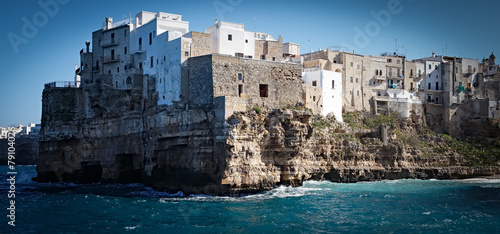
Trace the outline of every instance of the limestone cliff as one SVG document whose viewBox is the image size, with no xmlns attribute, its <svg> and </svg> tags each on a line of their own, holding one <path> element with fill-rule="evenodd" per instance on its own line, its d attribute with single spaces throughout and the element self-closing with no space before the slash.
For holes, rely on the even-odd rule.
<svg viewBox="0 0 500 234">
<path fill-rule="evenodd" d="M 301 185 L 303 181 L 311 179 L 319 180 L 324 179 L 336 182 L 350 182 L 385 179 L 414 178 L 428 179 L 433 178 L 445 179 L 462 178 L 500 174 L 499 158 L 490 158 L 489 163 L 480 163 L 464 156 L 449 146 L 447 140 L 432 134 L 424 134 L 418 128 L 426 125 L 417 121 L 392 122 L 380 131 L 377 127 L 378 122 L 372 123 L 372 128 L 361 128 L 354 123 L 350 124 L 339 123 L 330 118 L 315 117 L 308 110 L 278 109 L 263 113 L 257 111 L 237 112 L 225 120 L 221 120 L 214 109 L 190 109 L 182 105 L 146 107 L 144 103 L 131 103 L 136 107 L 131 109 L 128 95 L 115 96 L 109 92 L 109 98 L 118 105 L 110 111 L 100 106 L 98 101 L 91 102 L 90 108 L 100 116 L 90 118 L 82 117 L 81 108 L 71 112 L 53 112 L 43 117 L 40 141 L 40 162 L 37 167 L 38 175 L 37 180 L 42 182 L 59 181 L 82 183 L 109 182 L 141 182 L 163 191 L 220 195 L 229 194 L 253 193 L 270 189 L 277 185 Z M 53 105 L 49 99 L 58 95 L 77 106 L 84 93 L 67 95 L 64 90 L 48 91 L 44 94 L 44 105 Z M 121 108 L 125 114 L 120 115 L 115 111 Z M 129 103 L 122 107 L 118 103 Z M 419 135 L 411 133 L 419 131 Z"/>
</svg>

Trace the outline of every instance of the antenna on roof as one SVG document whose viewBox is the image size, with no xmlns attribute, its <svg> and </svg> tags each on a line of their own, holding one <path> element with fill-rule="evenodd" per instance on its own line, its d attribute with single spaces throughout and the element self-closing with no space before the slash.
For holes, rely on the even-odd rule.
<svg viewBox="0 0 500 234">
<path fill-rule="evenodd" d="M 395 40 L 395 49 L 396 55 L 398 53 L 398 49 L 397 38 Z"/>
</svg>

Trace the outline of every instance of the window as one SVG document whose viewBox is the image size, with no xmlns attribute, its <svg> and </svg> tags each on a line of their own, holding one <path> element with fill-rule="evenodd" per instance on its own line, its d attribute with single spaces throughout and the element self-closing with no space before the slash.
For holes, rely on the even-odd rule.
<svg viewBox="0 0 500 234">
<path fill-rule="evenodd" d="M 272 61 L 275 61 L 275 57 L 274 58 L 273 56 Z"/>
<path fill-rule="evenodd" d="M 261 60 L 265 60 L 265 55 L 261 55 Z"/>
<path fill-rule="evenodd" d="M 397 64 L 400 64 L 401 63 L 399 59 L 397 60 Z"/>
<path fill-rule="evenodd" d="M 439 82 L 436 82 L 436 90 L 439 90 Z"/>
<path fill-rule="evenodd" d="M 241 57 L 239 58 L 244 57 L 244 54 L 242 53 L 235 53 L 236 58 L 237 57 Z"/>
<path fill-rule="evenodd" d="M 114 60 L 115 58 L 115 51 L 113 50 L 111 50 L 111 60 Z"/>
<path fill-rule="evenodd" d="M 117 73 L 119 73 L 119 67 L 117 67 Z"/>
<path fill-rule="evenodd" d="M 166 61 L 166 57 L 165 55 L 163 60 Z"/>
<path fill-rule="evenodd" d="M 139 51 L 143 50 L 142 49 L 142 38 L 139 38 L 139 42 L 138 40 L 139 46 Z"/>
<path fill-rule="evenodd" d="M 159 82 L 160 83 L 162 83 L 162 79 L 160 77 Z"/>
<path fill-rule="evenodd" d="M 238 85 L 238 95 L 240 98 L 243 92 L 243 85 Z"/>
<path fill-rule="evenodd" d="M 438 69 L 438 65 L 435 65 L 435 69 Z"/>
<path fill-rule="evenodd" d="M 142 70 L 143 66 L 141 65 L 143 65 L 141 61 L 139 64 L 139 69 Z"/>
<path fill-rule="evenodd" d="M 359 91 L 357 91 L 357 96 L 359 96 Z"/>
<path fill-rule="evenodd" d="M 185 56 L 189 56 L 189 52 L 187 51 L 185 51 Z"/>
<path fill-rule="evenodd" d="M 476 68 L 474 66 L 473 70 L 474 74 L 476 72 Z"/>
<path fill-rule="evenodd" d="M 248 39 L 245 39 L 245 43 L 248 43 Z"/>
<path fill-rule="evenodd" d="M 350 77 L 350 82 L 353 83 L 353 77 Z"/>
<path fill-rule="evenodd" d="M 126 71 L 127 70 L 127 66 L 124 66 L 124 70 Z"/>
<path fill-rule="evenodd" d="M 430 63 L 429 65 L 429 69 L 432 69 L 432 65 Z"/>
<path fill-rule="evenodd" d="M 232 34 L 228 34 L 228 41 L 232 41 Z"/>
<path fill-rule="evenodd" d="M 428 83 L 428 90 L 431 90 L 431 83 Z"/>
<path fill-rule="evenodd" d="M 124 47 L 124 54 L 127 54 L 127 47 Z"/>
<path fill-rule="evenodd" d="M 260 84 L 259 87 L 260 97 L 268 97 L 268 85 L 266 84 Z"/>
<path fill-rule="evenodd" d="M 111 33 L 111 43 L 114 43 L 115 35 L 114 33 Z"/>
<path fill-rule="evenodd" d="M 435 104 L 439 104 L 439 97 L 435 97 Z"/>
<path fill-rule="evenodd" d="M 157 63 L 156 64 L 160 63 L 159 62 L 158 58 L 156 61 Z"/>
<path fill-rule="evenodd" d="M 428 96 L 428 97 L 427 101 L 430 102 L 431 102 L 432 98 L 432 96 Z"/>
<path fill-rule="evenodd" d="M 400 77 L 401 75 L 401 69 L 399 68 L 397 68 L 397 77 Z"/>
<path fill-rule="evenodd" d="M 124 36 L 125 38 L 127 34 L 127 30 L 125 28 L 124 32 Z"/>
<path fill-rule="evenodd" d="M 436 75 L 436 78 L 438 78 L 438 75 Z"/>
<path fill-rule="evenodd" d="M 316 97 L 314 95 L 313 97 L 313 102 L 317 101 L 316 100 Z"/>
<path fill-rule="evenodd" d="M 244 82 L 243 78 L 243 74 L 242 73 L 238 73 L 237 77 L 238 81 Z"/>
<path fill-rule="evenodd" d="M 115 82 L 115 86 L 117 89 L 118 86 L 118 82 Z"/>
<path fill-rule="evenodd" d="M 350 62 L 350 66 L 353 67 L 353 62 Z"/>
<path fill-rule="evenodd" d="M 356 78 L 356 83 L 358 83 L 358 78 Z"/>
<path fill-rule="evenodd" d="M 165 100 L 165 95 L 163 95 L 163 99 Z"/>
<path fill-rule="evenodd" d="M 335 82 L 336 81 L 332 80 L 332 89 L 336 88 L 335 87 Z"/>
<path fill-rule="evenodd" d="M 392 59 L 387 59 L 388 64 L 389 63 L 392 63 Z"/>
<path fill-rule="evenodd" d="M 420 77 L 421 74 L 421 70 L 419 68 L 418 73 Z"/>
<path fill-rule="evenodd" d="M 149 33 L 149 45 L 152 45 L 152 33 Z"/>
<path fill-rule="evenodd" d="M 108 74 L 111 75 L 111 70 L 108 70 Z"/>
<path fill-rule="evenodd" d="M 312 86 L 316 87 L 317 85 L 317 81 L 312 81 Z"/>
<path fill-rule="evenodd" d="M 153 63 L 154 59 L 152 55 L 150 58 L 150 67 L 153 67 L 154 64 Z"/>
</svg>

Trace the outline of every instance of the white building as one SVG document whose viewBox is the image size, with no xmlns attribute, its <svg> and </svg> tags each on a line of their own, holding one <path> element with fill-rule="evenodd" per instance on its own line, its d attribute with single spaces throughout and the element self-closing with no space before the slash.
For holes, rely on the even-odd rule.
<svg viewBox="0 0 500 234">
<path fill-rule="evenodd" d="M 217 21 L 214 25 L 205 30 L 205 33 L 208 33 L 212 35 L 212 53 L 217 54 L 222 54 L 248 58 L 255 58 L 255 41 L 258 34 L 245 30 L 244 25 L 242 24 L 219 21 Z"/>
<path fill-rule="evenodd" d="M 324 70 L 310 70 L 305 69 L 302 75 L 302 78 L 304 82 L 312 86 L 317 86 L 322 88 L 323 104 L 322 115 L 326 116 L 330 113 L 333 113 L 337 121 L 343 122 L 342 115 L 342 74 L 339 72 Z"/>
</svg>

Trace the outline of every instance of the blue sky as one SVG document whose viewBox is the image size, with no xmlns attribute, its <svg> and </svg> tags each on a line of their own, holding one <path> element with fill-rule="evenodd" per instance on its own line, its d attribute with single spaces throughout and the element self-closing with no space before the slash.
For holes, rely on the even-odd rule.
<svg viewBox="0 0 500 234">
<path fill-rule="evenodd" d="M 499 41 L 500 37 L 500 17 L 498 16 L 499 2 L 482 0 L 473 1 L 457 0 L 432 1 L 428 0 L 339 0 L 317 1 L 290 0 L 266 1 L 257 0 L 151 1 L 124 1 L 30 0 L 24 1 L 2 1 L 0 9 L 3 21 L 3 34 L 0 38 L 2 53 L 0 66 L 2 73 L 0 80 L 0 126 L 7 126 L 40 122 L 43 84 L 53 81 L 72 81 L 74 76 L 74 64 L 79 62 L 79 52 L 84 46 L 85 41 L 91 39 L 91 32 L 101 27 L 105 17 L 113 17 L 116 22 L 140 11 L 163 12 L 182 14 L 184 20 L 190 22 L 190 31 L 203 31 L 214 23 L 215 19 L 245 24 L 246 28 L 250 31 L 266 32 L 274 36 L 282 35 L 285 42 L 293 42 L 301 44 L 301 52 L 330 48 L 341 49 L 367 55 L 378 55 L 383 52 L 395 52 L 397 38 L 398 52 L 407 55 L 408 59 L 412 59 L 429 56 L 434 51 L 439 54 L 480 59 L 494 53 L 500 55 Z M 49 9 L 51 14 L 46 14 L 39 2 L 57 2 L 57 10 L 52 5 Z M 34 25 L 36 32 L 29 31 L 23 18 Z M 13 47 L 10 37 L 19 44 Z"/>
</svg>

